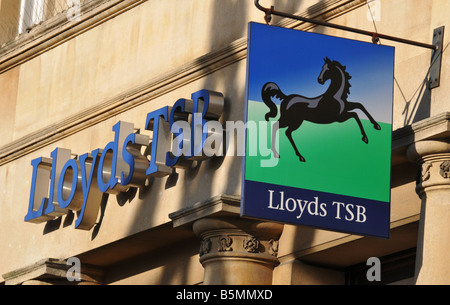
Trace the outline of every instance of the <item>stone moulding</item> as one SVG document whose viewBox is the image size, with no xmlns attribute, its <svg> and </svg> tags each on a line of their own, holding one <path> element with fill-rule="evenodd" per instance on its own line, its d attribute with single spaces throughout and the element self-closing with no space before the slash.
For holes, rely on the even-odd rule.
<svg viewBox="0 0 450 305">
<path fill-rule="evenodd" d="M 222 49 L 211 52 L 145 83 L 120 94 L 113 98 L 80 112 L 61 121 L 47 126 L 0 147 L 0 166 L 90 127 L 101 122 L 179 88 L 247 57 L 247 37 L 236 40 Z M 147 0 L 106 1 L 87 15 L 77 25 L 65 24 L 55 28 L 54 32 L 48 33 L 41 33 L 39 39 L 33 39 L 28 43 L 23 42 L 22 46 L 18 46 L 0 55 L 0 73 L 12 68 L 59 45 L 133 7 Z M 348 1 L 344 0 L 328 0 L 310 7 L 306 12 L 299 14 L 312 18 L 318 17 L 327 20 L 338 16 L 364 5 L 367 1 L 363 0 Z M 305 30 L 312 29 L 312 25 L 283 18 L 277 25 L 292 28 Z"/>
<path fill-rule="evenodd" d="M 407 149 L 411 144 L 422 141 L 437 139 L 446 139 L 450 138 L 450 112 L 444 112 L 437 115 L 398 129 L 393 132 L 392 143 L 392 161 L 393 165 L 408 162 L 407 155 Z"/>
<path fill-rule="evenodd" d="M 133 88 L 126 92 L 114 98 L 87 109 L 79 113 L 14 141 L 0 148 L 0 165 L 5 164 L 66 137 L 76 133 L 142 104 L 148 102 L 187 84 L 245 58 L 246 54 L 246 41 L 238 41 L 223 50 L 208 54 L 181 67 L 148 82 L 139 87 Z"/>
<path fill-rule="evenodd" d="M 240 197 L 222 194 L 172 213 L 168 215 L 172 220 L 173 227 L 186 227 L 191 228 L 201 239 L 199 253 L 201 261 L 214 257 L 238 257 L 254 258 L 254 256 L 261 257 L 270 262 L 275 262 L 278 254 L 279 239 L 284 225 L 263 221 L 258 221 L 244 218 L 240 218 Z"/>
<path fill-rule="evenodd" d="M 29 32 L 18 36 L 15 40 L 8 43 L 0 50 L 0 74 L 35 57 L 65 42 L 131 8 L 147 0 L 97 0 L 88 2 L 81 7 L 82 12 L 80 21 L 68 21 L 65 11 L 44 21 Z"/>
<path fill-rule="evenodd" d="M 182 226 L 191 225 L 195 221 L 202 218 L 206 217 L 215 216 L 219 216 L 240 215 L 240 198 L 241 197 L 223 194 L 221 195 L 215 196 L 207 200 L 195 203 L 191 206 L 183 208 L 175 212 L 169 214 L 169 218 L 171 218 L 173 223 L 173 227 L 178 227 Z"/>
<path fill-rule="evenodd" d="M 58 284 L 62 282 L 65 283 L 70 283 L 67 279 L 67 272 L 70 266 L 66 264 L 66 260 L 48 258 L 39 261 L 32 265 L 2 275 L 5 280 L 5 285 L 17 285 L 24 284 L 28 282 L 36 283 L 36 281 L 43 284 L 50 284 L 54 283 Z M 83 264 L 80 276 L 82 282 L 86 282 L 94 284 L 99 284 L 102 282 L 103 274 L 102 270 L 94 267 L 85 265 Z"/>
</svg>

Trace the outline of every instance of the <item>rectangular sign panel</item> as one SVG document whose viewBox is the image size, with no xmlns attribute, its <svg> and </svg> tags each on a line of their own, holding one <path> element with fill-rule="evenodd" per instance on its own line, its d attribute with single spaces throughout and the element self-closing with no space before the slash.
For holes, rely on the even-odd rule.
<svg viewBox="0 0 450 305">
<path fill-rule="evenodd" d="M 388 238 L 390 219 L 390 182 L 394 59 L 394 48 L 307 32 L 254 23 L 249 23 L 249 30 L 247 74 L 246 131 L 246 153 L 243 168 L 243 184 L 241 206 L 242 216 L 316 227 L 329 230 Z"/>
</svg>

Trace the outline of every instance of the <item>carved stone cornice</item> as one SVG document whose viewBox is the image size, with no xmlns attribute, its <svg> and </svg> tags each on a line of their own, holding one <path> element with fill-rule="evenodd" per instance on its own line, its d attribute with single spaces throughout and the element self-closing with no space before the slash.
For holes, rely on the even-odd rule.
<svg viewBox="0 0 450 305">
<path fill-rule="evenodd" d="M 8 43 L 0 49 L 0 74 L 35 57 L 81 34 L 90 29 L 147 0 L 99 0 L 95 1 L 89 1 L 83 4 L 81 8 L 82 13 L 79 21 L 69 21 L 65 11 L 47 20 L 36 26 L 29 32 L 18 36 L 15 40 Z"/>
<path fill-rule="evenodd" d="M 278 239 L 284 225 L 268 222 L 264 222 L 240 218 L 240 199 L 238 196 L 220 195 L 201 202 L 196 203 L 190 206 L 169 214 L 174 227 L 193 226 L 194 233 L 202 238 L 199 252 L 201 258 L 207 254 L 223 252 L 260 253 L 264 253 L 271 257 L 276 257 L 278 252 Z"/>
<path fill-rule="evenodd" d="M 68 265 L 66 260 L 47 258 L 49 259 L 44 259 L 32 265 L 2 275 L 5 280 L 5 285 L 25 285 L 29 284 L 36 285 L 58 285 L 63 284 L 65 285 L 70 284 L 74 285 L 87 284 L 101 284 L 103 277 L 103 271 L 97 268 L 83 264 L 81 264 L 80 277 L 80 282 L 74 281 L 70 282 L 67 278 L 67 274 L 71 264 Z"/>
<path fill-rule="evenodd" d="M 393 165 L 399 164 L 399 163 L 411 161 L 411 159 L 408 160 L 407 155 L 407 150 L 409 146 L 417 142 L 429 140 L 450 138 L 450 112 L 445 112 L 432 117 L 431 117 L 393 131 L 392 146 L 392 161 Z M 416 160 L 412 161 L 416 163 Z"/>
<path fill-rule="evenodd" d="M 207 200 L 199 202 L 169 214 L 169 218 L 172 219 L 173 227 L 190 226 L 197 220 L 207 217 L 218 217 L 239 216 L 240 212 L 240 198 L 241 197 L 223 194 L 221 195 L 215 196 Z"/>
</svg>

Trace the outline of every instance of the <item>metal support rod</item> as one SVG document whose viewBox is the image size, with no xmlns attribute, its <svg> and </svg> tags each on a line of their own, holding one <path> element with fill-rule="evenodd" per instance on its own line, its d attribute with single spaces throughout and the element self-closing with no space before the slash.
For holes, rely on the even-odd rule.
<svg viewBox="0 0 450 305">
<path fill-rule="evenodd" d="M 271 8 L 265 8 L 259 4 L 259 0 L 255 0 L 255 6 L 261 11 L 265 12 L 265 20 L 268 24 L 271 19 L 271 15 L 275 15 L 288 18 L 319 25 L 324 26 L 355 33 L 372 37 L 372 42 L 377 43 L 379 39 L 384 39 L 426 48 L 436 51 L 439 49 L 439 45 L 428 44 L 387 35 L 381 34 L 374 32 L 344 26 L 313 19 L 307 18 L 286 13 L 282 12 L 276 11 L 272 5 Z"/>
</svg>

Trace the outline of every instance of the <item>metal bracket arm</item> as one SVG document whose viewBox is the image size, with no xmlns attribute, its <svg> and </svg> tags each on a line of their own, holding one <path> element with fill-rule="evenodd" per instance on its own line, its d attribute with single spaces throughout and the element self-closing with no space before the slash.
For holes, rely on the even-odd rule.
<svg viewBox="0 0 450 305">
<path fill-rule="evenodd" d="M 337 29 L 351 32 L 368 36 L 372 37 L 372 42 L 377 43 L 379 39 L 384 39 L 426 48 L 436 51 L 440 48 L 438 44 L 428 44 L 387 35 L 369 31 L 358 29 L 340 25 L 312 19 L 290 14 L 282 12 L 276 11 L 272 5 L 271 8 L 265 8 L 259 4 L 259 0 L 255 0 L 255 5 L 257 8 L 265 13 L 265 19 L 266 23 L 270 23 L 271 19 L 271 15 L 276 15 L 282 17 L 289 18 L 318 25 L 329 27 Z"/>
</svg>

